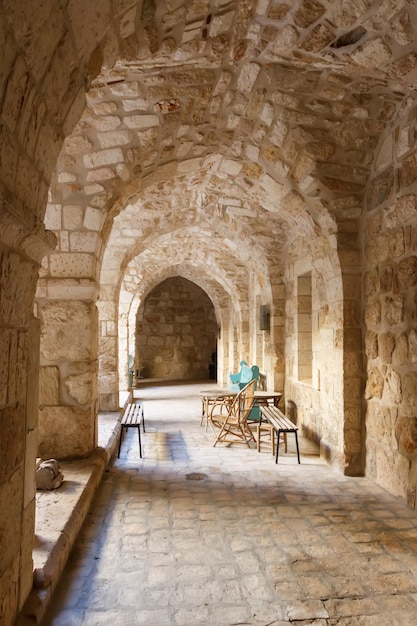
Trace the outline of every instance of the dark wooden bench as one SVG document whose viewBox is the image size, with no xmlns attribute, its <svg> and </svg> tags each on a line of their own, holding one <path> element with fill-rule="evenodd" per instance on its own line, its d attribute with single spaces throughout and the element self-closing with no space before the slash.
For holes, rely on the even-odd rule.
<svg viewBox="0 0 417 626">
<path fill-rule="evenodd" d="M 298 439 L 297 426 L 286 417 L 278 407 L 272 406 L 260 406 L 261 415 L 263 419 L 269 422 L 275 430 L 277 434 L 276 457 L 276 463 L 278 463 L 280 436 L 283 432 L 286 443 L 286 437 L 288 433 L 294 433 L 297 452 L 298 462 L 300 465 L 300 459 Z M 284 449 L 286 450 L 286 444 Z"/>
<path fill-rule="evenodd" d="M 140 458 L 142 458 L 142 451 L 140 427 L 142 425 L 143 432 L 145 433 L 145 425 L 144 412 L 142 404 L 138 403 L 131 403 L 127 404 L 122 417 L 121 422 L 121 427 L 119 443 L 118 454 L 118 459 L 120 456 L 120 452 L 123 432 L 125 428 L 127 430 L 130 428 L 137 428 L 138 434 L 139 446 L 139 450 Z"/>
</svg>

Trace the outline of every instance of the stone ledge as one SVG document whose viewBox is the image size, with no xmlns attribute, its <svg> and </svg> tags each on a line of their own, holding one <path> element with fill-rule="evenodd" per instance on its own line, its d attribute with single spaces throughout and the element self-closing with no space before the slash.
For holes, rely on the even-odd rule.
<svg viewBox="0 0 417 626">
<path fill-rule="evenodd" d="M 57 572 L 61 573 L 67 559 L 72 546 L 72 540 L 79 532 L 105 468 L 105 462 L 101 455 L 84 460 L 60 463 L 64 478 L 63 484 L 56 490 L 37 492 L 35 536 L 35 541 L 33 553 L 34 573 L 34 587 L 45 589 L 53 583 Z"/>
<path fill-rule="evenodd" d="M 88 513 L 92 501 L 107 466 L 116 448 L 120 431 L 120 416 L 118 412 L 99 414 L 99 425 L 98 448 L 90 458 L 59 463 L 65 478 L 58 490 L 37 492 L 35 535 L 33 555 L 34 575 L 33 588 L 14 626 L 35 626 L 40 624 L 65 566 L 69 555 L 82 525 Z"/>
</svg>

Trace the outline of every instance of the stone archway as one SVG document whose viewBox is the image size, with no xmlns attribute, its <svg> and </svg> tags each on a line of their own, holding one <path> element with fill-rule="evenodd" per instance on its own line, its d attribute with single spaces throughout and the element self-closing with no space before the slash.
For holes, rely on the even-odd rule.
<svg viewBox="0 0 417 626">
<path fill-rule="evenodd" d="M 337 331 L 330 349 L 344 351 L 341 366 L 345 384 L 329 424 L 338 423 L 337 449 L 351 468 L 358 468 L 363 442 L 362 420 L 366 404 L 369 476 L 415 506 L 415 456 L 403 456 L 414 430 L 415 302 L 415 126 L 416 10 L 412 3 L 303 3 L 233 2 L 216 6 L 197 2 L 166 3 L 163 11 L 151 2 L 44 2 L 34 13 L 33 3 L 18 0 L 0 4 L 0 31 L 3 50 L 1 80 L 1 301 L 5 363 L 2 408 L 7 427 L 1 451 L 7 461 L 1 483 L 2 502 L 13 496 L 13 515 L 2 514 L 0 527 L 5 529 L 7 549 L 1 557 L 2 590 L 7 589 L 6 619 L 12 623 L 29 587 L 30 553 L 34 492 L 31 486 L 37 434 L 34 382 L 38 365 L 28 354 L 39 339 L 39 321 L 32 315 L 37 272 L 43 256 L 37 296 L 39 320 L 51 320 L 55 338 L 66 346 L 55 352 L 43 341 L 42 416 L 62 410 L 65 427 L 75 426 L 74 449 L 62 448 L 62 453 L 88 454 L 95 446 L 94 423 L 97 416 L 97 297 L 107 338 L 117 331 L 119 284 L 131 259 L 152 247 L 153 236 L 174 233 L 174 216 L 181 216 L 192 236 L 200 226 L 206 238 L 217 235 L 224 253 L 209 269 L 221 269 L 230 299 L 236 286 L 238 307 L 228 307 L 227 362 L 234 363 L 243 351 L 263 358 L 264 341 L 253 333 L 256 316 L 253 303 L 270 303 L 281 342 L 273 344 L 282 360 L 291 334 L 291 320 L 282 313 L 292 288 L 290 253 L 335 236 L 336 244 L 326 261 L 341 269 Z M 272 359 L 264 358 L 272 379 L 285 380 Z M 253 261 L 253 274 L 261 267 L 256 287 L 243 271 Z M 365 344 L 368 387 L 362 374 L 361 347 Z M 81 325 L 83 339 L 74 347 L 70 340 Z M 325 334 L 327 308 L 323 299 L 321 330 Z M 201 259 L 194 255 L 189 261 L 201 270 Z M 88 434 L 85 445 L 78 438 L 84 428 Z M 120 245 L 115 245 L 114 234 L 122 234 Z M 285 267 L 291 280 L 280 280 Z"/>
<path fill-rule="evenodd" d="M 216 348 L 218 326 L 213 305 L 203 290 L 192 282 L 180 277 L 172 277 L 156 286 L 146 297 L 138 313 L 137 322 L 137 343 L 136 362 L 143 376 L 149 378 L 190 379 L 208 379 L 211 355 Z"/>
</svg>

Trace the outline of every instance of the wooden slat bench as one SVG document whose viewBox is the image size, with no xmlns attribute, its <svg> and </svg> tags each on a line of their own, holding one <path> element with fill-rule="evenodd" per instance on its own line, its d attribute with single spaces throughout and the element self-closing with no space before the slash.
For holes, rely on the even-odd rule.
<svg viewBox="0 0 417 626">
<path fill-rule="evenodd" d="M 128 430 L 130 428 L 137 428 L 138 434 L 139 446 L 139 450 L 140 458 L 142 458 L 142 451 L 140 427 L 142 424 L 143 431 L 145 434 L 145 425 L 144 412 L 142 404 L 130 403 L 127 404 L 123 415 L 121 421 L 121 427 L 119 443 L 118 454 L 118 458 L 120 457 L 120 453 L 122 437 L 124 429 Z"/>
<path fill-rule="evenodd" d="M 280 436 L 282 432 L 285 438 L 288 433 L 294 433 L 297 452 L 298 462 L 300 465 L 300 458 L 298 440 L 298 427 L 282 413 L 280 409 L 274 406 L 261 406 L 260 409 L 262 418 L 268 421 L 274 428 L 277 434 L 276 457 L 276 463 L 278 463 Z"/>
</svg>

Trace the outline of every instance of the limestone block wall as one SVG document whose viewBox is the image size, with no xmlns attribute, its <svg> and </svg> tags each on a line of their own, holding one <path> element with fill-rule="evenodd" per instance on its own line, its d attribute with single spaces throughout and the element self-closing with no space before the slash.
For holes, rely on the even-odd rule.
<svg viewBox="0 0 417 626">
<path fill-rule="evenodd" d="M 39 354 L 39 327 L 32 312 L 37 265 L 29 261 L 26 255 L 21 255 L 0 244 L 0 452 L 0 588 L 0 622 L 11 625 L 32 585 L 32 554 L 36 488 L 34 471 L 37 448 L 37 389 Z"/>
<path fill-rule="evenodd" d="M 323 248 L 323 242 L 316 242 L 316 258 L 313 254 L 314 248 L 310 240 L 298 239 L 289 250 L 286 274 L 286 339 L 285 350 L 286 376 L 285 393 L 286 409 L 288 414 L 308 436 L 320 443 L 322 455 L 333 464 L 344 471 L 346 463 L 344 445 L 344 418 L 343 405 L 344 391 L 343 368 L 343 344 L 340 340 L 340 333 L 343 328 L 343 302 L 340 301 L 342 292 L 342 281 L 338 264 L 330 254 L 324 265 L 317 251 Z M 311 279 L 311 350 L 312 368 L 310 380 L 303 379 L 298 367 L 299 354 L 298 346 L 305 333 L 305 326 L 298 333 L 298 278 L 310 274 Z"/>
<path fill-rule="evenodd" d="M 379 154 L 376 159 L 373 176 L 367 192 L 364 225 L 366 231 L 364 287 L 364 337 L 367 378 L 365 391 L 366 413 L 366 474 L 394 494 L 405 498 L 412 508 L 416 508 L 417 494 L 417 261 L 417 154 L 415 138 L 416 107 L 406 102 L 401 115 L 387 135 L 381 139 Z"/>
<path fill-rule="evenodd" d="M 143 377 L 190 379 L 206 379 L 209 375 L 208 367 L 211 360 L 211 356 L 216 347 L 217 335 L 217 324 L 213 305 L 203 290 L 193 283 L 178 276 L 165 281 L 154 289 L 145 300 L 143 308 L 139 311 L 137 327 L 137 361 Z"/>
<path fill-rule="evenodd" d="M 41 337 L 40 352 L 41 356 L 39 414 L 39 455 L 45 458 L 56 458 L 60 459 L 86 456 L 95 448 L 97 441 L 96 415 L 97 411 L 97 356 L 98 322 L 97 308 L 94 304 L 81 301 L 57 301 L 43 302 L 39 300 L 38 307 L 41 323 Z"/>
<path fill-rule="evenodd" d="M 116 313 L 117 309 L 115 302 L 106 298 L 105 290 L 97 305 L 99 313 L 98 363 L 99 371 L 98 387 L 99 397 L 99 410 L 104 411 L 113 411 L 118 409 L 119 405 L 119 389 L 127 389 L 128 385 L 127 380 L 127 357 L 124 361 L 124 385 L 119 386 L 118 367 L 118 360 L 122 361 L 122 355 L 118 354 L 118 350 L 119 336 L 122 334 L 126 335 L 126 323 L 125 316 L 119 316 L 118 322 Z"/>
</svg>

